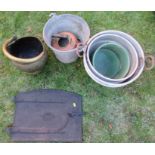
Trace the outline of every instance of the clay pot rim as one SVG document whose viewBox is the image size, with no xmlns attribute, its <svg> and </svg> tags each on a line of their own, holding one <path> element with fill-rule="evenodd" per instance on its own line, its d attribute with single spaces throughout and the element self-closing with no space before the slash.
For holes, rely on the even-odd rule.
<svg viewBox="0 0 155 155">
<path fill-rule="evenodd" d="M 52 45 L 52 42 L 51 45 L 52 47 L 60 51 L 61 52 L 71 51 L 72 50 L 77 48 L 78 44 L 77 36 L 72 33 L 72 32 L 65 31 L 63 32 L 57 33 L 60 35 L 65 35 L 69 36 L 72 41 L 74 46 L 72 46 L 70 40 L 68 43 L 65 47 L 61 47 L 58 42 L 58 39 L 55 44 Z"/>
<path fill-rule="evenodd" d="M 7 47 L 8 44 L 12 38 L 9 39 L 5 41 L 3 45 L 2 50 L 5 56 L 11 60 L 14 61 L 22 63 L 30 63 L 34 62 L 38 60 L 44 55 L 45 51 L 44 52 L 44 47 L 41 41 L 38 37 L 34 37 L 37 38 L 39 40 L 42 45 L 43 49 L 41 53 L 37 56 L 33 58 L 25 58 L 27 59 L 19 58 L 14 56 L 8 52 Z"/>
</svg>

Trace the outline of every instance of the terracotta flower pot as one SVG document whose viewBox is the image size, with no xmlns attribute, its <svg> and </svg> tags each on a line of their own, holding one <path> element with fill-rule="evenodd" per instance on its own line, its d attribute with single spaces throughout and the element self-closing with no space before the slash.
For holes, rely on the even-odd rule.
<svg viewBox="0 0 155 155">
<path fill-rule="evenodd" d="M 73 33 L 67 32 L 60 32 L 62 33 L 58 33 L 58 38 L 57 36 L 53 37 L 51 45 L 56 49 L 57 49 L 63 52 L 70 50 L 71 50 L 77 47 L 78 43 L 80 43 L 77 39 L 77 38 Z"/>
<path fill-rule="evenodd" d="M 43 46 L 41 42 L 38 38 L 34 37 L 22 37 L 24 38 L 16 39 L 17 38 L 7 40 L 3 45 L 3 52 L 6 57 L 10 59 L 15 66 L 19 69 L 25 72 L 34 74 L 40 72 L 44 65 L 45 65 L 47 58 L 47 52 L 45 51 Z"/>
</svg>

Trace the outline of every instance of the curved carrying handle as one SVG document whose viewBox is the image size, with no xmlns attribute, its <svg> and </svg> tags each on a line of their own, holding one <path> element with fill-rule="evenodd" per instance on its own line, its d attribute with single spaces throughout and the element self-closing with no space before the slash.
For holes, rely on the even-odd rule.
<svg viewBox="0 0 155 155">
<path fill-rule="evenodd" d="M 8 47 L 15 43 L 17 40 L 18 39 L 16 35 L 12 37 L 9 41 L 8 46 L 7 44 Z"/>
<path fill-rule="evenodd" d="M 155 56 L 154 56 L 150 54 L 146 54 L 145 57 L 145 69 L 146 71 L 151 70 L 155 67 Z"/>
</svg>

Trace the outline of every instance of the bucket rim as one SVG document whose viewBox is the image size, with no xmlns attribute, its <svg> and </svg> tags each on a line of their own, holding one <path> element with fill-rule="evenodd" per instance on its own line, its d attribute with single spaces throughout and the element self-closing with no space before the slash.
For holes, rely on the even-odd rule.
<svg viewBox="0 0 155 155">
<path fill-rule="evenodd" d="M 9 53 L 9 50 L 8 52 L 7 47 L 12 38 L 8 39 L 3 43 L 2 50 L 5 56 L 11 60 L 14 61 L 22 63 L 30 63 L 34 62 L 38 60 L 45 54 L 45 50 L 44 46 L 41 41 L 38 37 L 26 36 L 27 37 L 23 37 L 21 38 L 26 38 L 30 37 L 38 39 L 38 40 L 41 44 L 43 48 L 43 49 L 39 55 L 33 58 L 27 58 L 25 59 L 16 57 Z"/>
</svg>

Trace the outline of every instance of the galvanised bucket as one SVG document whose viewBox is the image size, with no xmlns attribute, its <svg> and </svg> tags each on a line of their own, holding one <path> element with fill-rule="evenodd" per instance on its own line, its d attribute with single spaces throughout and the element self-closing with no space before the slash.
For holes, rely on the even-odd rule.
<svg viewBox="0 0 155 155">
<path fill-rule="evenodd" d="M 90 30 L 88 25 L 84 19 L 76 15 L 68 14 L 57 15 L 54 13 L 55 14 L 51 14 L 51 18 L 48 20 L 43 29 L 43 37 L 45 42 L 49 48 L 51 48 L 55 55 L 58 60 L 64 63 L 70 63 L 76 61 L 76 60 L 78 57 L 78 52 L 81 51 L 81 45 L 84 45 L 89 40 L 90 34 Z M 63 52 L 51 46 L 52 39 L 52 35 L 54 35 L 59 33 L 62 32 L 70 32 L 77 36 L 78 40 L 80 40 L 81 44 L 77 47 L 71 50 Z"/>
<path fill-rule="evenodd" d="M 131 43 L 126 39 L 119 35 L 113 34 L 103 34 L 103 32 L 97 34 L 91 38 L 89 43 L 88 44 L 87 52 L 86 56 L 88 61 L 89 67 L 90 65 L 94 73 L 98 75 L 99 77 L 103 78 L 107 81 L 113 82 L 117 82 L 116 83 L 124 81 L 133 75 L 136 70 L 138 66 L 138 56 L 136 51 L 135 53 L 135 49 Z M 110 78 L 105 76 L 101 74 L 96 70 L 92 64 L 91 60 L 94 52 L 97 48 L 103 44 L 106 44 L 110 42 L 113 42 L 118 44 L 125 48 L 130 56 L 130 68 L 127 75 L 125 77 L 119 78 Z"/>
<path fill-rule="evenodd" d="M 121 31 L 110 30 L 108 31 L 104 31 L 100 33 L 97 34 L 88 41 L 86 48 L 84 52 L 84 65 L 85 69 L 88 74 L 93 80 L 101 85 L 108 87 L 122 87 L 131 83 L 137 79 L 141 74 L 143 71 L 145 63 L 144 53 L 143 50 L 138 42 L 131 36 Z M 102 41 L 106 42 L 107 40 L 107 35 L 111 35 L 112 36 L 111 38 L 116 37 L 114 36 L 119 36 L 119 37 L 124 39 L 124 41 L 128 41 L 126 43 L 121 40 L 118 39 L 117 42 L 121 43 L 122 41 L 124 47 L 127 48 L 130 54 L 130 58 L 131 64 L 135 63 L 134 67 L 130 70 L 133 73 L 126 76 L 129 76 L 127 77 L 126 77 L 118 79 L 114 79 L 108 78 L 97 72 L 93 66 L 91 60 L 91 52 L 94 50 L 91 50 L 92 46 L 92 44 L 96 41 L 94 40 L 100 36 L 104 38 Z M 101 37 L 98 41 L 98 43 L 102 44 L 104 42 L 101 42 Z M 135 61 L 139 63 L 136 65 Z M 113 41 L 115 40 L 111 40 L 109 41 Z M 136 56 L 137 54 L 137 57 L 133 57 Z M 103 37 L 106 36 L 105 38 Z M 108 38 L 110 39 L 109 36 Z"/>
</svg>

